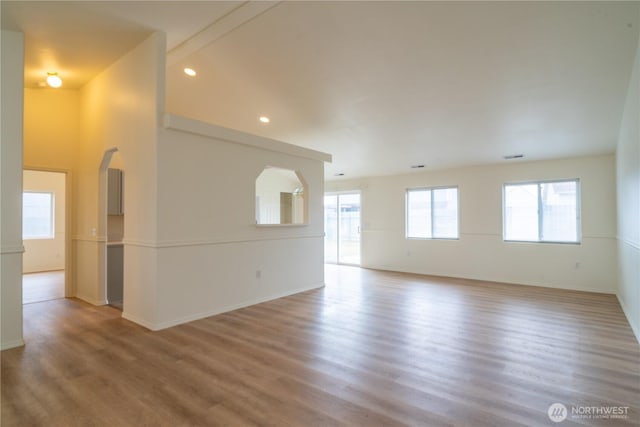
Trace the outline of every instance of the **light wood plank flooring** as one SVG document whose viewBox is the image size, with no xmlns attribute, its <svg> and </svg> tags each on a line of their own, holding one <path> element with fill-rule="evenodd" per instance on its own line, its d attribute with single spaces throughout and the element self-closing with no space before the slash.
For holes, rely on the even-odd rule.
<svg viewBox="0 0 640 427">
<path fill-rule="evenodd" d="M 94 307 L 72 298 L 24 306 L 26 347 L 1 352 L 1 426 L 335 426 L 401 426 L 634 425 L 640 423 L 640 349 L 614 296 L 540 288 L 372 271 L 351 267 L 327 266 L 326 287 L 152 333 L 119 317 L 121 312 L 111 307 Z M 615 420 L 569 418 L 561 424 L 553 424 L 546 415 L 550 403 L 580 406 L 629 406 L 627 419 Z"/>
<path fill-rule="evenodd" d="M 23 274 L 23 304 L 46 301 L 54 299 L 64 298 L 65 274 L 65 270 L 53 271 Z"/>
</svg>

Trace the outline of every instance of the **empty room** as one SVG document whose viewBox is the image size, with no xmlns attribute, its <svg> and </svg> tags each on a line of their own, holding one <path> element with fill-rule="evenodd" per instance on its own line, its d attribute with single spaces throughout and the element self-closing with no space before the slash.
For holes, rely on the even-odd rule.
<svg viewBox="0 0 640 427">
<path fill-rule="evenodd" d="M 1 31 L 0 420 L 1 426 L 451 426 L 640 425 L 640 2 L 325 1 L 1 1 Z"/>
</svg>

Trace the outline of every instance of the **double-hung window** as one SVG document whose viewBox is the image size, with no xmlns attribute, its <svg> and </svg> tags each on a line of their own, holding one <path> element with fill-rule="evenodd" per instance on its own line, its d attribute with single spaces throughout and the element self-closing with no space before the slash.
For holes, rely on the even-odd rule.
<svg viewBox="0 0 640 427">
<path fill-rule="evenodd" d="M 508 241 L 544 242 L 553 243 L 580 243 L 580 192 L 578 179 L 571 180 L 531 182 L 523 183 L 503 184 L 503 240 Z"/>
<path fill-rule="evenodd" d="M 410 239 L 455 239 L 459 238 L 458 223 L 458 187 L 444 187 L 442 188 L 428 188 L 408 189 L 406 193 L 406 237 Z"/>
</svg>

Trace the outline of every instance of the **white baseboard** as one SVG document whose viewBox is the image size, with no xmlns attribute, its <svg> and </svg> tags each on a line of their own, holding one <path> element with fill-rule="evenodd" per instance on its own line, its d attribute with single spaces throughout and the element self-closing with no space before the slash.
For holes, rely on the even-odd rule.
<svg viewBox="0 0 640 427">
<path fill-rule="evenodd" d="M 618 293 L 616 296 L 622 309 L 625 316 L 639 344 L 640 342 L 640 327 L 637 325 L 635 325 L 632 319 L 629 315 L 628 309 L 626 307 L 623 300 Z"/>
<path fill-rule="evenodd" d="M 294 289 L 260 298 L 244 301 L 240 303 L 227 306 L 221 307 L 176 319 L 155 323 L 146 321 L 128 313 L 123 312 L 122 317 L 153 331 L 157 331 L 182 324 L 212 316 L 223 313 L 276 299 L 307 291 L 320 288 L 325 286 L 324 282 L 322 283 Z"/>
<path fill-rule="evenodd" d="M 156 330 L 158 329 L 154 329 L 154 324 L 138 317 L 134 315 L 132 315 L 125 311 L 124 310 L 121 317 L 125 319 L 144 327 L 150 330 Z"/>
<path fill-rule="evenodd" d="M 20 347 L 25 345 L 25 343 L 23 339 L 19 339 L 19 340 L 10 341 L 6 342 L 2 342 L 0 345 L 0 350 L 7 350 L 13 348 Z"/>
<path fill-rule="evenodd" d="M 557 286 L 553 284 L 538 283 L 532 282 L 526 282 L 506 281 L 503 279 L 497 279 L 489 277 L 467 276 L 460 275 L 458 276 L 452 276 L 444 274 L 434 273 L 429 273 L 422 271 L 414 270 L 416 269 L 388 266 L 376 266 L 362 265 L 361 268 L 390 272 L 405 273 L 426 276 L 441 277 L 451 279 L 457 279 L 481 281 L 520 286 L 530 286 L 555 289 L 569 290 L 594 293 L 598 293 L 614 295 L 616 294 L 616 290 L 609 287 L 605 288 L 604 287 L 600 288 L 599 287 L 586 289 L 582 287 L 569 285 L 570 286 Z"/>
<path fill-rule="evenodd" d="M 99 300 L 80 294 L 76 294 L 76 298 L 80 299 L 88 303 L 96 306 L 100 306 L 107 305 L 107 301 L 105 300 Z"/>
</svg>

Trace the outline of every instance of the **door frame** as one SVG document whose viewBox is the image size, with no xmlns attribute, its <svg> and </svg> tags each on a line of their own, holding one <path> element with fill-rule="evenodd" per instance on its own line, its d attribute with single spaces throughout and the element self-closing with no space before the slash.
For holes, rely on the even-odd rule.
<svg viewBox="0 0 640 427">
<path fill-rule="evenodd" d="M 98 222 L 97 226 L 98 246 L 98 297 L 102 305 L 108 304 L 107 293 L 107 270 L 108 266 L 107 259 L 107 248 L 108 232 L 107 228 L 108 220 L 108 171 L 113 155 L 119 151 L 118 147 L 112 147 L 105 150 L 98 171 Z"/>
<path fill-rule="evenodd" d="M 76 291 L 74 278 L 75 276 L 74 265 L 72 256 L 73 228 L 73 212 L 72 171 L 68 169 L 52 168 L 23 165 L 22 170 L 44 172 L 61 173 L 65 175 L 65 232 L 64 247 L 65 259 L 64 294 L 65 298 L 70 298 L 75 296 Z"/>
</svg>

